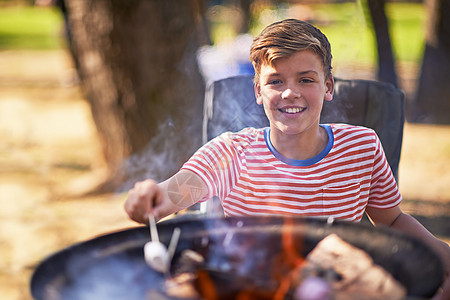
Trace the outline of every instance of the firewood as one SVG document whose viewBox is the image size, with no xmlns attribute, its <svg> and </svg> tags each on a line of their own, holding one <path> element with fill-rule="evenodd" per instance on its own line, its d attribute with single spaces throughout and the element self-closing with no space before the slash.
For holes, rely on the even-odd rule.
<svg viewBox="0 0 450 300">
<path fill-rule="evenodd" d="M 335 234 L 331 234 L 318 243 L 314 249 L 307 255 L 306 262 L 303 266 L 302 271 L 304 275 L 315 273 L 315 274 L 326 273 L 326 270 L 332 270 L 340 275 L 330 281 L 333 287 L 335 299 L 401 299 L 405 297 L 406 293 L 406 289 L 389 273 L 381 267 L 375 264 L 370 256 L 364 251 L 351 245 L 343 240 Z"/>
<path fill-rule="evenodd" d="M 173 268 L 173 272 L 174 276 L 185 273 L 190 273 L 195 274 L 200 269 L 204 267 L 204 265 L 205 261 L 203 256 L 197 252 L 194 252 L 196 251 L 190 249 L 186 249 L 181 253 L 180 257 L 175 264 Z"/>
<path fill-rule="evenodd" d="M 183 299 L 199 299 L 199 295 L 193 283 L 196 279 L 196 275 L 192 273 L 183 273 L 167 280 L 165 284 L 166 294 L 172 298 Z"/>
</svg>

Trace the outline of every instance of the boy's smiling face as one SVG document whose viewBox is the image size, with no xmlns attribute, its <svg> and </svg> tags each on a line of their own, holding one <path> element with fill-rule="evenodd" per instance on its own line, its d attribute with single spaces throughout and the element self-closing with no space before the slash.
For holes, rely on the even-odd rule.
<svg viewBox="0 0 450 300">
<path fill-rule="evenodd" d="M 255 92 L 258 104 L 262 104 L 270 123 L 272 134 L 300 134 L 314 130 L 318 130 L 320 115 L 324 99 L 328 101 L 332 100 L 334 83 L 331 75 L 327 77 L 321 60 L 318 55 L 311 51 L 307 50 L 303 50 L 295 53 L 288 57 L 276 59 L 273 66 L 265 64 L 261 65 L 259 81 L 255 85 Z"/>
</svg>

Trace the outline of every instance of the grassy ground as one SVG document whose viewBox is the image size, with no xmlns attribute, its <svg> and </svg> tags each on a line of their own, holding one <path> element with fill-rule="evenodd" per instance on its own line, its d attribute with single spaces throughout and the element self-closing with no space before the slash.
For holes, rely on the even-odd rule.
<svg viewBox="0 0 450 300">
<path fill-rule="evenodd" d="M 0 49 L 7 50 L 16 49 L 39 49 L 41 50 L 60 49 L 64 44 L 62 28 L 62 16 L 58 9 L 50 7 L 13 6 L 11 7 L 0 7 Z"/>
</svg>

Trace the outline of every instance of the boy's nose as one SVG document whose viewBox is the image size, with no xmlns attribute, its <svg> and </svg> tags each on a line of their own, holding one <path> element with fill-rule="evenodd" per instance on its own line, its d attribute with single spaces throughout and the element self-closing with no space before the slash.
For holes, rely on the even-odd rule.
<svg viewBox="0 0 450 300">
<path fill-rule="evenodd" d="M 281 95 L 282 99 L 286 99 L 299 98 L 300 96 L 300 92 L 296 89 L 289 87 L 284 90 Z"/>
</svg>

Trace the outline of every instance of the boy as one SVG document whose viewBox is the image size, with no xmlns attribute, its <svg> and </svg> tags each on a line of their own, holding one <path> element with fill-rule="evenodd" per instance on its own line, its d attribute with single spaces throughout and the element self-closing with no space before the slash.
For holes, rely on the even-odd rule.
<svg viewBox="0 0 450 300">
<path fill-rule="evenodd" d="M 149 213 L 161 218 L 216 195 L 220 198 L 226 216 L 239 215 L 287 215 L 333 217 L 359 223 L 365 211 L 375 225 L 389 226 L 418 237 L 435 249 L 445 261 L 448 269 L 450 262 L 450 252 L 448 245 L 438 240 L 414 219 L 400 210 L 401 196 L 384 154 L 380 141 L 374 132 L 368 128 L 339 124 L 319 125 L 319 120 L 323 102 L 333 100 L 334 83 L 331 71 L 331 49 L 327 38 L 317 28 L 303 21 L 289 19 L 269 25 L 253 42 L 249 55 L 255 70 L 255 92 L 257 103 L 263 106 L 270 123 L 269 128 L 247 128 L 237 133 L 225 133 L 201 147 L 177 174 L 160 184 L 150 180 L 137 183 L 130 193 L 124 207 L 130 218 L 138 222 L 147 223 Z M 448 286 L 440 296 L 445 297 L 449 292 Z"/>
</svg>

